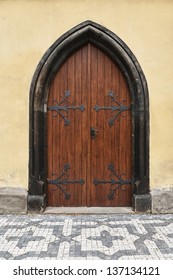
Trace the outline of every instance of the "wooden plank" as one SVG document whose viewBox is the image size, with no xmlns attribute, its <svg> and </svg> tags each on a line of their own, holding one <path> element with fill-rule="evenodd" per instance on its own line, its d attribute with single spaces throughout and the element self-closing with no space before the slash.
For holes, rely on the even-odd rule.
<svg viewBox="0 0 173 280">
<path fill-rule="evenodd" d="M 105 156 L 106 156 L 105 152 L 104 139 L 105 133 L 104 129 L 105 125 L 105 112 L 103 111 L 99 111 L 96 113 L 97 119 L 97 124 L 96 128 L 99 130 L 96 137 L 97 145 L 97 152 L 96 159 L 97 163 L 96 178 L 99 179 L 102 175 L 104 179 L 105 175 Z M 97 84 L 98 82 L 97 89 L 98 87 L 96 103 L 98 105 L 103 105 L 106 93 L 105 90 L 105 78 L 107 74 L 105 70 L 105 57 L 104 53 L 100 50 L 98 50 L 98 75 Z M 106 195 L 106 186 L 102 185 L 100 185 L 94 188 L 98 189 L 97 190 L 96 197 L 95 206 L 100 206 L 106 203 L 104 203 Z"/>
<path fill-rule="evenodd" d="M 89 89 L 88 76 L 88 48 L 89 48 L 88 44 L 82 48 L 81 51 L 81 62 L 82 66 L 81 73 L 81 104 L 85 105 L 85 109 L 81 114 L 81 136 L 82 142 L 81 140 L 82 150 L 81 156 L 82 162 L 81 161 L 82 169 L 82 177 L 85 181 L 84 185 L 81 186 L 82 190 L 82 192 L 81 205 L 86 206 L 87 206 L 87 188 L 89 184 L 88 179 L 88 172 L 87 168 L 89 167 L 90 168 L 87 163 L 88 159 L 88 154 L 90 146 L 89 137 L 90 137 L 89 132 L 90 118 L 90 114 L 88 114 L 88 104 L 89 98 L 90 98 L 88 93 Z"/>
<path fill-rule="evenodd" d="M 74 179 L 78 180 L 82 178 L 82 130 L 81 132 L 82 126 L 81 119 L 82 115 L 82 111 L 77 110 L 75 111 L 74 112 L 74 128 L 75 136 L 74 134 L 75 140 L 74 144 L 75 148 L 75 152 L 74 171 Z M 75 82 L 75 103 L 76 105 L 80 105 L 82 101 L 81 96 L 81 74 L 82 69 L 81 56 L 81 49 L 80 49 L 76 52 L 75 57 L 75 78 L 74 76 Z M 74 184 L 74 201 L 75 199 L 74 205 L 78 206 L 82 205 L 82 188 L 84 187 L 78 184 Z"/>
<path fill-rule="evenodd" d="M 91 101 L 90 105 L 91 115 L 91 125 L 90 129 L 92 128 L 96 128 L 97 126 L 97 114 L 93 109 L 93 108 L 97 102 L 97 93 L 98 87 L 97 89 L 98 81 L 98 52 L 96 48 L 92 45 L 90 47 L 90 84 L 91 82 L 90 89 L 90 93 Z M 90 158 L 91 178 L 90 184 L 91 186 L 91 196 L 90 194 L 91 202 L 91 206 L 96 206 L 95 202 L 98 196 L 98 186 L 93 185 L 94 178 L 96 178 L 97 174 L 97 158 L 96 160 L 97 154 L 97 138 L 92 139 L 90 134 L 91 152 Z"/>
<path fill-rule="evenodd" d="M 126 179 L 131 179 L 131 177 L 128 171 L 129 166 L 130 162 L 128 164 L 126 163 L 130 160 L 128 159 L 127 158 L 129 148 L 131 151 L 131 144 L 130 146 L 131 141 L 131 137 L 129 134 L 130 127 L 127 126 L 127 120 L 128 112 L 123 112 L 121 118 L 121 123 L 120 121 L 121 126 L 120 131 L 120 144 L 121 142 L 120 149 L 120 156 L 121 170 L 121 174 L 125 174 L 124 177 Z M 128 95 L 127 86 L 126 82 L 122 74 L 120 76 L 121 97 L 121 104 L 122 102 L 125 106 L 129 106 L 129 99 Z M 129 204 L 129 192 L 128 190 L 130 186 L 128 185 L 124 186 L 123 185 L 120 191 L 120 201 L 121 205 L 119 206 L 125 206 Z M 129 178 L 127 177 L 130 176 Z"/>
<path fill-rule="evenodd" d="M 52 174 L 56 174 L 52 176 L 52 179 L 55 179 L 58 175 L 59 177 L 60 168 L 60 164 L 59 147 L 60 143 L 58 135 L 60 128 L 60 116 L 57 115 L 57 116 L 52 118 L 53 124 L 53 135 L 52 154 L 53 165 L 52 168 Z M 53 88 L 52 97 L 52 105 L 56 105 L 59 101 L 60 100 L 60 96 L 59 91 L 60 93 L 60 88 L 56 85 L 60 85 L 61 77 L 61 71 L 59 71 L 56 75 L 54 79 L 52 84 Z M 52 198 L 53 206 L 58 206 L 60 203 L 59 199 L 60 197 L 59 193 L 60 193 L 56 186 L 52 185 Z M 55 112 L 51 112 L 53 113 L 51 114 L 55 116 L 56 114 Z"/>
<path fill-rule="evenodd" d="M 120 157 L 119 153 L 120 145 L 120 123 L 119 118 L 115 120 L 114 124 L 111 128 L 112 131 L 111 136 L 111 161 L 117 174 L 118 173 L 120 172 Z M 120 72 L 119 74 L 119 69 L 115 63 L 113 61 L 111 66 L 112 68 L 112 92 L 114 93 L 114 97 L 119 100 L 120 90 L 119 78 Z M 119 206 L 119 191 L 117 190 L 115 194 L 115 196 L 113 200 L 112 206 Z M 112 100 L 111 102 L 112 106 L 119 106 Z M 112 117 L 116 114 L 116 110 L 112 115 L 111 117 Z M 113 186 L 114 189 L 117 186 Z M 117 179 L 115 176 L 114 179 Z"/>
<path fill-rule="evenodd" d="M 52 125 L 53 127 L 52 121 L 53 123 L 52 117 L 52 113 L 53 112 L 49 111 L 47 113 L 47 157 L 48 161 L 47 166 L 47 178 L 52 179 L 52 176 L 53 160 L 52 154 L 53 150 L 52 148 L 53 144 L 53 132 Z M 47 205 L 49 206 L 53 205 L 52 196 L 52 185 L 48 185 L 47 188 Z M 53 87 L 52 85 L 50 92 L 48 100 L 48 104 L 47 105 L 48 107 L 52 105 L 52 87 Z"/>
<path fill-rule="evenodd" d="M 66 151 L 67 149 L 68 158 L 67 162 L 68 162 L 70 166 L 69 173 L 69 178 L 67 179 L 74 180 L 75 178 L 75 129 L 75 115 L 73 110 L 69 110 L 68 117 L 70 121 L 70 125 L 66 127 L 68 131 L 67 140 Z M 68 63 L 67 82 L 67 88 L 70 92 L 69 101 L 68 107 L 75 104 L 75 94 L 76 87 L 75 89 L 76 84 L 75 75 L 75 55 L 71 55 L 68 59 Z M 75 188 L 74 184 L 70 184 L 69 186 L 68 184 L 68 189 L 71 196 L 69 201 L 64 201 L 63 206 L 75 206 Z"/>
<path fill-rule="evenodd" d="M 112 162 L 112 157 L 111 140 L 113 131 L 113 127 L 109 125 L 109 121 L 111 117 L 110 110 L 105 110 L 104 112 L 103 110 L 104 116 L 104 160 L 103 158 L 104 164 L 104 176 L 105 180 L 110 180 L 110 170 L 108 170 L 108 165 L 113 163 Z M 110 98 L 108 97 L 108 93 L 113 89 L 112 86 L 113 86 L 112 81 L 112 63 L 110 59 L 106 54 L 105 57 L 105 86 L 104 103 L 103 103 L 105 107 L 107 107 L 111 105 Z M 114 201 L 108 199 L 108 196 L 110 192 L 110 184 L 107 184 L 103 186 L 105 190 L 104 194 L 105 200 L 103 201 L 104 205 L 108 207 L 113 205 Z"/>
<path fill-rule="evenodd" d="M 127 179 L 131 179 L 132 177 L 132 119 L 131 110 L 130 110 L 125 114 L 127 114 L 126 123 L 126 132 L 127 130 L 126 139 L 126 146 L 128 147 L 126 151 L 126 157 L 127 175 Z M 127 195 L 125 203 L 125 205 L 130 206 L 132 206 L 132 184 L 131 184 L 127 186 Z M 126 87 L 126 98 L 128 106 L 132 105 L 131 104 L 131 100 L 130 95 L 127 84 Z"/>
<path fill-rule="evenodd" d="M 86 95 L 87 93 L 86 99 L 87 101 L 86 106 L 86 134 L 84 134 L 85 139 L 87 148 L 86 165 L 86 192 L 87 198 L 86 196 L 87 202 L 87 206 L 90 207 L 91 205 L 91 201 L 92 181 L 91 175 L 92 169 L 92 160 L 91 156 L 92 148 L 91 144 L 92 144 L 91 140 L 91 136 L 90 131 L 92 123 L 92 118 L 91 113 L 92 107 L 91 88 L 91 64 L 90 66 L 91 58 L 91 46 L 90 42 L 87 46 L 87 61 L 86 69 L 87 73 L 86 80 L 87 85 L 86 90 Z"/>
</svg>

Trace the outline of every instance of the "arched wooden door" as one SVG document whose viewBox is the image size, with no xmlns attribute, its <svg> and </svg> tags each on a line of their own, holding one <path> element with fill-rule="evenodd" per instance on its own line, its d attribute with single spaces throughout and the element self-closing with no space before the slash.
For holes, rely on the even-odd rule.
<svg viewBox="0 0 173 280">
<path fill-rule="evenodd" d="M 71 55 L 58 70 L 51 84 L 48 99 L 47 125 L 47 206 L 103 206 L 107 207 L 118 206 L 131 206 L 132 202 L 132 128 L 130 92 L 124 76 L 116 64 L 102 51 L 91 44 L 87 44 Z"/>
</svg>

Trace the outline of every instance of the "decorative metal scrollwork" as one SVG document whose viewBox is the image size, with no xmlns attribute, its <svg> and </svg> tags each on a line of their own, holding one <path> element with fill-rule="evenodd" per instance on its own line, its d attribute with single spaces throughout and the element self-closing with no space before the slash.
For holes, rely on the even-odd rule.
<svg viewBox="0 0 173 280">
<path fill-rule="evenodd" d="M 61 186 L 64 185 L 66 186 L 72 184 L 78 184 L 83 185 L 85 183 L 83 179 L 77 180 L 68 180 L 69 175 L 68 172 L 69 168 L 70 170 L 70 166 L 68 163 L 64 165 L 64 168 L 61 175 L 55 179 L 52 180 L 48 179 L 47 178 L 47 183 L 50 184 L 56 185 L 57 188 L 52 191 L 55 191 L 59 189 L 64 193 L 64 198 L 67 200 L 69 200 L 71 195 L 67 192 L 68 191 Z M 54 173 L 53 175 L 55 175 Z"/>
<path fill-rule="evenodd" d="M 57 113 L 52 117 L 57 117 L 58 113 L 61 116 L 64 121 L 65 126 L 66 125 L 70 125 L 70 120 L 68 118 L 68 111 L 71 110 L 77 110 L 84 111 L 85 109 L 84 105 L 72 106 L 68 106 L 69 103 L 68 98 L 70 95 L 70 91 L 65 91 L 63 99 L 58 103 L 56 100 L 57 104 L 49 107 L 48 108 L 49 111 L 54 111 Z"/>
<path fill-rule="evenodd" d="M 110 106 L 104 106 L 106 107 L 96 105 L 95 104 L 94 109 L 97 113 L 100 110 L 111 110 L 111 114 L 112 118 L 108 121 L 109 126 L 113 126 L 115 121 L 120 114 L 122 114 L 122 112 L 130 110 L 131 108 L 130 106 L 126 106 L 117 101 L 116 96 L 114 96 L 114 92 L 110 91 L 108 94 L 108 96 L 112 99 L 110 100 L 117 104 L 117 106 L 114 105 Z M 114 114 L 115 112 L 115 116 Z"/>
<path fill-rule="evenodd" d="M 114 199 L 116 190 L 117 190 L 123 186 L 123 185 L 127 185 L 132 183 L 134 182 L 133 178 L 132 180 L 127 180 L 122 178 L 125 174 L 120 175 L 120 176 L 116 174 L 115 169 L 114 171 L 114 166 L 111 164 L 108 165 L 108 170 L 112 171 L 111 172 L 110 177 L 113 176 L 117 178 L 118 179 L 110 178 L 110 180 L 102 180 L 94 179 L 93 183 L 96 185 L 101 184 L 110 184 L 112 186 L 116 185 L 116 187 L 114 188 L 110 188 L 110 193 L 108 195 L 108 199 L 110 200 Z"/>
</svg>

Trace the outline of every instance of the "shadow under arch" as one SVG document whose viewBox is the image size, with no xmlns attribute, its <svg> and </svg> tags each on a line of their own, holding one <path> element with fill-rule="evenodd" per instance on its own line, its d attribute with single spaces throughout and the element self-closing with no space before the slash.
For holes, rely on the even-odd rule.
<svg viewBox="0 0 173 280">
<path fill-rule="evenodd" d="M 144 75 L 139 63 L 134 55 L 128 47 L 119 37 L 109 30 L 102 26 L 91 21 L 85 21 L 67 32 L 54 42 L 54 43 L 46 52 L 40 61 L 33 76 L 30 89 L 29 112 L 29 179 L 28 202 L 28 209 L 38 211 L 43 210 L 46 206 L 46 172 L 47 168 L 46 125 L 47 103 L 49 89 L 52 80 L 58 69 L 67 58 L 71 54 L 84 45 L 90 42 L 103 51 L 114 61 L 118 64 L 125 77 L 129 87 L 131 95 L 132 115 L 132 160 L 134 185 L 133 186 L 133 207 L 135 211 L 149 211 L 151 206 L 151 202 L 149 184 L 149 100 L 147 83 Z"/>
</svg>

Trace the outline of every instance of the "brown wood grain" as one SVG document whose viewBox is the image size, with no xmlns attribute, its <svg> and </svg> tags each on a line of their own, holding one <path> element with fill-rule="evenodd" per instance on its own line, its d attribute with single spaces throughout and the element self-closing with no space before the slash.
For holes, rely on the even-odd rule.
<svg viewBox="0 0 173 280">
<path fill-rule="evenodd" d="M 131 184 L 123 186 L 115 192 L 115 197 L 111 200 L 107 199 L 111 188 L 115 188 L 109 184 L 94 184 L 94 179 L 110 181 L 110 171 L 107 166 L 112 163 L 117 174 L 122 175 L 123 179 L 131 179 L 132 173 L 132 126 L 131 111 L 121 113 L 115 121 L 113 126 L 109 126 L 108 122 L 116 112 L 111 114 L 111 110 L 99 110 L 97 113 L 94 109 L 94 105 L 105 106 L 118 106 L 108 96 L 108 92 L 113 91 L 118 101 L 126 106 L 130 106 L 130 91 L 123 75 L 116 64 L 102 51 L 91 44 L 87 44 L 70 56 L 57 72 L 52 82 L 49 93 L 48 107 L 56 104 L 55 100 L 60 101 L 63 97 L 65 91 L 69 90 L 71 94 L 68 99 L 68 106 L 77 106 L 83 104 L 86 109 L 82 112 L 79 110 L 68 110 L 66 116 L 70 121 L 70 125 L 66 126 L 61 116 L 58 113 L 56 118 L 51 116 L 56 114 L 48 109 L 47 118 L 47 137 L 48 153 L 47 151 L 48 164 L 47 177 L 50 179 L 56 179 L 55 174 L 59 177 L 63 170 L 65 164 L 70 164 L 67 180 L 77 180 L 82 179 L 86 182 L 82 185 L 76 184 L 61 185 L 70 195 L 70 200 L 65 199 L 64 193 L 57 186 L 57 191 L 53 191 L 56 187 L 50 184 L 47 185 L 48 206 L 101 206 L 105 207 L 116 206 L 130 206 L 132 203 L 132 189 Z M 98 130 L 94 139 L 91 138 L 91 127 Z"/>
</svg>

